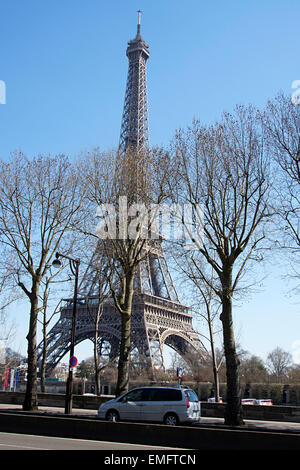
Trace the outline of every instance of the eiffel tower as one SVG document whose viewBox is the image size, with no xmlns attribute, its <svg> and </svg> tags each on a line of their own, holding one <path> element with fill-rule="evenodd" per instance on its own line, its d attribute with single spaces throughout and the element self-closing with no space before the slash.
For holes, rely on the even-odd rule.
<svg viewBox="0 0 300 470">
<path fill-rule="evenodd" d="M 132 351 L 136 351 L 146 362 L 152 376 L 155 377 L 155 370 L 165 368 L 164 345 L 167 345 L 184 357 L 191 349 L 201 354 L 201 344 L 192 324 L 192 317 L 187 306 L 181 304 L 168 267 L 161 242 L 159 241 L 149 247 L 146 255 L 139 264 L 135 282 L 135 291 L 133 300 L 131 324 Z M 144 152 L 149 146 L 146 64 L 149 57 L 149 47 L 141 36 L 141 12 L 138 11 L 137 37 L 128 42 L 127 54 L 129 65 L 119 144 L 120 153 L 125 153 L 129 148 Z M 95 253 L 79 287 L 82 297 L 78 299 L 75 336 L 75 345 L 87 339 L 94 341 L 94 324 L 91 320 L 91 310 L 98 308 L 96 291 L 97 285 L 93 267 L 97 259 L 97 253 Z M 70 349 L 70 344 L 73 303 L 73 299 L 66 299 L 60 308 L 60 318 L 47 335 L 47 375 L 53 370 Z M 103 305 L 99 326 L 98 353 L 109 358 L 118 356 L 121 333 L 120 315 L 116 309 L 113 300 L 109 299 Z M 38 350 L 38 358 L 42 353 L 42 342 Z"/>
</svg>

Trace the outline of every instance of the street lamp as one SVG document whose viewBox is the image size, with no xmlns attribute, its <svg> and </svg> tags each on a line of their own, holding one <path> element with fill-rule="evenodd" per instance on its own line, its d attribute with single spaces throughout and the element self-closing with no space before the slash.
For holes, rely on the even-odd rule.
<svg viewBox="0 0 300 470">
<path fill-rule="evenodd" d="M 65 414 L 72 414 L 73 384 L 73 368 L 71 365 L 71 359 L 74 355 L 75 336 L 76 316 L 77 295 L 78 283 L 78 277 L 80 261 L 79 259 L 74 259 L 66 255 L 56 253 L 56 258 L 51 265 L 56 268 L 61 268 L 62 264 L 59 258 L 65 258 L 69 260 L 69 263 L 72 274 L 75 276 L 75 281 L 73 302 L 72 325 L 71 333 L 70 356 L 69 366 L 69 370 L 66 389 L 65 410 Z"/>
</svg>

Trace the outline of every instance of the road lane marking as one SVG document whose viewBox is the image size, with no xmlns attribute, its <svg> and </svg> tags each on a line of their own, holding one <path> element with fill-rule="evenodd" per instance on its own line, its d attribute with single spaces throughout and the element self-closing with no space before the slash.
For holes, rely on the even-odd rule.
<svg viewBox="0 0 300 470">
<path fill-rule="evenodd" d="M 38 438 L 49 439 L 53 439 L 69 441 L 79 442 L 86 443 L 105 444 L 120 445 L 130 447 L 135 446 L 133 447 L 138 447 L 147 448 L 143 450 L 149 449 L 164 450 L 188 450 L 190 449 L 176 448 L 164 446 L 153 446 L 145 444 L 128 443 L 111 441 L 95 440 L 82 439 L 58 437 L 54 436 L 46 436 L 38 435 L 24 434 L 0 432 L 0 436 L 3 435 L 9 435 L 34 437 Z M 9 444 L 0 444 L 0 445 L 5 446 L 5 445 L 9 446 Z M 11 444 L 10 446 L 18 447 L 18 446 Z M 43 450 L 49 450 L 47 449 L 40 449 Z"/>
<path fill-rule="evenodd" d="M 0 446 L 5 447 L 11 447 L 19 449 L 37 450 L 50 450 L 46 448 L 34 447 L 30 446 L 26 446 L 14 444 L 1 444 L 0 442 Z"/>
</svg>

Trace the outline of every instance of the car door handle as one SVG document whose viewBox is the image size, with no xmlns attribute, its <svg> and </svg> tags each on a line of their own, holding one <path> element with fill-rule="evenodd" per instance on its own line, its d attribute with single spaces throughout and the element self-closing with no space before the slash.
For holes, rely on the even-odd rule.
<svg viewBox="0 0 300 470">
<path fill-rule="evenodd" d="M 145 406 L 145 404 L 141 403 L 137 403 L 137 406 Z"/>
</svg>

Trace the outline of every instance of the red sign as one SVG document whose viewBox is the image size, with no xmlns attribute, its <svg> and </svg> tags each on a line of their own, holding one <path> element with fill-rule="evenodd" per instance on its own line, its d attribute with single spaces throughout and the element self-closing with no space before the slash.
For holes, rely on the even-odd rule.
<svg viewBox="0 0 300 470">
<path fill-rule="evenodd" d="M 70 358 L 70 366 L 72 367 L 76 367 L 78 363 L 77 357 L 73 356 Z"/>
</svg>

